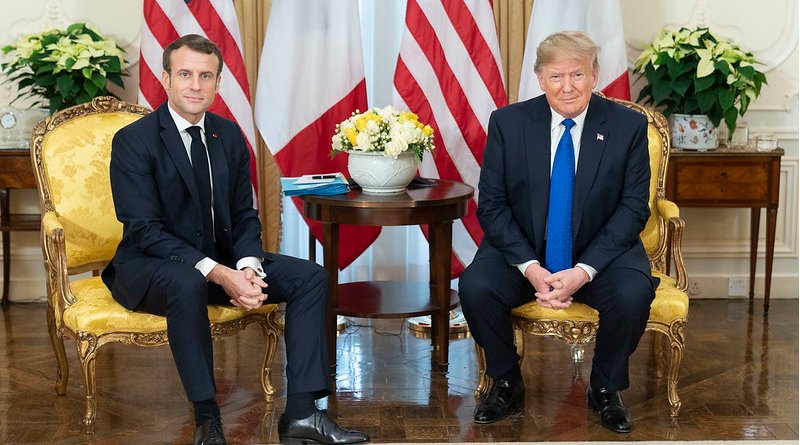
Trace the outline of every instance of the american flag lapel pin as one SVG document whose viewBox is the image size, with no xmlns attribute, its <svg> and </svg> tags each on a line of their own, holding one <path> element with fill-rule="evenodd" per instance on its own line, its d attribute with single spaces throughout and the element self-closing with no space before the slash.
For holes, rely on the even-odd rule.
<svg viewBox="0 0 800 445">
<path fill-rule="evenodd" d="M 599 133 L 596 134 L 596 139 L 599 141 L 604 141 L 604 135 Z"/>
</svg>

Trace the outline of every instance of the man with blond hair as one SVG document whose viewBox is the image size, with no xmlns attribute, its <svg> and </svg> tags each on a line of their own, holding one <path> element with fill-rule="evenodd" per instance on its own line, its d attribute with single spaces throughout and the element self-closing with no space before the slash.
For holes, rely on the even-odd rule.
<svg viewBox="0 0 800 445">
<path fill-rule="evenodd" d="M 459 292 L 462 308 L 474 339 L 486 352 L 487 373 L 494 381 L 489 393 L 476 407 L 474 421 L 480 424 L 491 423 L 504 418 L 524 405 L 525 392 L 509 314 L 514 307 L 535 300 L 545 308 L 564 309 L 577 300 L 599 310 L 599 324 L 588 392 L 588 406 L 599 413 L 602 425 L 616 432 L 630 432 L 632 423 L 619 393 L 628 387 L 628 361 L 644 332 L 658 279 L 651 276 L 648 258 L 639 236 L 649 215 L 648 205 L 650 170 L 645 116 L 592 93 L 598 81 L 598 47 L 585 33 L 567 31 L 552 34 L 539 45 L 534 69 L 544 95 L 496 110 L 491 114 L 479 185 L 478 217 L 485 235 L 473 262 L 460 277 Z"/>
</svg>

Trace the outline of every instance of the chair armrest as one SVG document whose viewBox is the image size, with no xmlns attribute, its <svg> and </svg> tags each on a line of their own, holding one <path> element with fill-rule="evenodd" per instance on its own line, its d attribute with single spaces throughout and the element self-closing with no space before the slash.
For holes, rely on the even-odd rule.
<svg viewBox="0 0 800 445">
<path fill-rule="evenodd" d="M 667 240 L 668 244 L 667 248 L 670 249 L 671 258 L 675 265 L 677 276 L 676 287 L 685 292 L 688 288 L 688 279 L 683 257 L 682 252 L 682 239 L 685 222 L 680 216 L 680 211 L 678 206 L 674 203 L 665 199 L 658 199 L 656 203 L 659 214 L 667 221 Z"/>
<path fill-rule="evenodd" d="M 42 248 L 50 286 L 49 295 L 50 304 L 60 309 L 73 304 L 75 300 L 69 289 L 69 276 L 66 259 L 66 245 L 64 235 L 64 229 L 55 211 L 46 211 L 42 217 L 41 223 L 42 239 Z"/>
</svg>

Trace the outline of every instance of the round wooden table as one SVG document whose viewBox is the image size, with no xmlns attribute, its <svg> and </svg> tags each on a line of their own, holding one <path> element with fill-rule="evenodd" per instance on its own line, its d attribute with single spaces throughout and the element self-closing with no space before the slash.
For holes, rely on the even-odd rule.
<svg viewBox="0 0 800 445">
<path fill-rule="evenodd" d="M 322 222 L 323 240 L 323 263 L 329 273 L 329 292 L 327 326 L 331 372 L 335 375 L 336 359 L 336 315 L 370 318 L 402 318 L 430 314 L 432 319 L 433 370 L 447 373 L 449 341 L 449 311 L 458 305 L 457 291 L 450 289 L 452 237 L 452 222 L 466 214 L 469 200 L 474 194 L 473 188 L 467 184 L 445 180 L 435 180 L 435 185 L 428 187 L 409 187 L 402 193 L 384 195 L 363 193 L 359 190 L 351 190 L 347 194 L 328 196 L 309 195 L 303 196 L 305 216 Z M 338 284 L 339 224 L 374 226 L 428 225 L 430 264 L 430 282 L 382 281 L 357 282 Z"/>
</svg>

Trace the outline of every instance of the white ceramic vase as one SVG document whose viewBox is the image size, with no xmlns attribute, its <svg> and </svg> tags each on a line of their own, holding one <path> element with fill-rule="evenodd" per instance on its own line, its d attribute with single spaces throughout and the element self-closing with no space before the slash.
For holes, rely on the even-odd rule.
<svg viewBox="0 0 800 445">
<path fill-rule="evenodd" d="M 689 115 L 672 113 L 669 118 L 671 142 L 672 146 L 676 148 L 701 151 L 713 149 L 718 147 L 718 128 L 712 124 L 707 115 Z"/>
<path fill-rule="evenodd" d="M 348 152 L 348 168 L 351 178 L 361 187 L 363 192 L 377 194 L 402 193 L 415 176 L 418 166 L 417 158 L 410 152 L 403 152 L 395 159 L 388 156 L 384 156 L 383 152 L 364 152 L 352 150 Z"/>
</svg>

